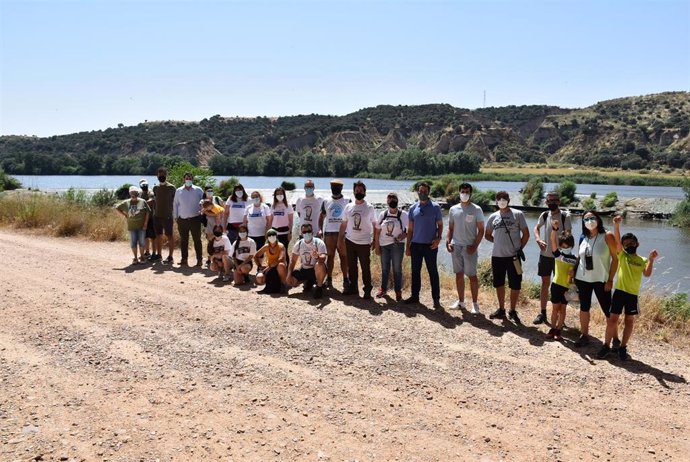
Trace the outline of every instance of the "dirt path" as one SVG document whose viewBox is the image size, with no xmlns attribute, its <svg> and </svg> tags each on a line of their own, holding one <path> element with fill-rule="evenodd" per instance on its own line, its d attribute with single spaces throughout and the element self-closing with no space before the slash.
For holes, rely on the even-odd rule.
<svg viewBox="0 0 690 462">
<path fill-rule="evenodd" d="M 638 340 L 631 349 L 634 360 L 624 365 L 617 361 L 591 361 L 597 345 L 580 352 L 560 343 L 543 343 L 543 329 L 506 325 L 464 313 L 438 314 L 421 307 L 412 309 L 332 298 L 315 303 L 294 289 L 290 297 L 274 298 L 227 286 L 219 287 L 213 276 L 202 271 L 148 265 L 131 270 L 126 244 L 24 236 L 0 230 L 0 253 L 7 262 L 0 276 L 0 460 L 88 460 L 132 461 L 167 460 L 420 460 L 687 460 L 690 453 L 690 397 L 688 352 Z"/>
</svg>

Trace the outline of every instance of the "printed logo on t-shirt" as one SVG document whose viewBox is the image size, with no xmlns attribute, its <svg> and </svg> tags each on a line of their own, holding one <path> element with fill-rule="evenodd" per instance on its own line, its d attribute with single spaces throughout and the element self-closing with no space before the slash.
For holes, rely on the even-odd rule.
<svg viewBox="0 0 690 462">
<path fill-rule="evenodd" d="M 344 209 L 341 204 L 334 202 L 329 206 L 330 215 L 329 222 L 341 222 L 342 220 L 342 216 Z"/>
<path fill-rule="evenodd" d="M 262 212 L 257 212 L 259 213 L 252 213 L 248 215 L 251 218 L 255 218 L 264 216 Z"/>
<path fill-rule="evenodd" d="M 136 216 L 138 209 L 138 205 L 133 203 L 130 203 L 128 214 L 129 217 L 133 217 Z"/>
<path fill-rule="evenodd" d="M 388 220 L 386 224 L 386 236 L 391 237 L 393 237 L 393 233 L 395 226 L 395 225 L 394 221 L 390 220 Z"/>
<path fill-rule="evenodd" d="M 305 217 L 305 221 L 312 221 L 313 210 L 312 206 L 305 206 L 304 209 Z"/>
<path fill-rule="evenodd" d="M 353 230 L 357 231 L 361 230 L 361 222 L 362 218 L 360 213 L 354 213 L 353 216 L 353 224 L 354 222 Z"/>
<path fill-rule="evenodd" d="M 230 207 L 233 208 L 240 208 L 244 209 L 245 207 L 244 205 L 240 204 L 234 204 Z"/>
<path fill-rule="evenodd" d="M 301 256 L 303 264 L 306 266 L 312 266 L 312 256 L 311 252 L 302 252 Z"/>
<path fill-rule="evenodd" d="M 274 211 L 273 215 L 276 216 L 284 216 L 285 214 L 285 212 L 281 210 L 279 211 Z"/>
<path fill-rule="evenodd" d="M 249 245 L 245 246 L 241 245 L 237 248 L 237 252 L 239 255 L 246 254 L 250 253 L 250 247 Z"/>
</svg>

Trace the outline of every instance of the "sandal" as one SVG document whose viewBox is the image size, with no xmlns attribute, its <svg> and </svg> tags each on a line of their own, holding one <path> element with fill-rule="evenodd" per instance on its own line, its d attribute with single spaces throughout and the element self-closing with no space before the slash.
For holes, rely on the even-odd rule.
<svg viewBox="0 0 690 462">
<path fill-rule="evenodd" d="M 136 258 L 134 258 L 132 262 L 132 265 L 137 265 L 139 264 L 139 260 Z"/>
</svg>

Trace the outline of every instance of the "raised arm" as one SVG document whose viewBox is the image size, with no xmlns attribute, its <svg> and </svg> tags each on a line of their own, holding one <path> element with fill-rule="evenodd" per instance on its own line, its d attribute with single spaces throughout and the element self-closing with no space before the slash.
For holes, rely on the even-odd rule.
<svg viewBox="0 0 690 462">
<path fill-rule="evenodd" d="M 620 225 L 622 221 L 622 215 L 618 215 L 613 218 L 614 231 L 614 235 L 616 248 L 616 253 L 620 253 L 623 249 L 621 240 Z"/>
<path fill-rule="evenodd" d="M 656 250 L 652 250 L 649 255 L 647 263 L 645 268 L 643 274 L 646 277 L 650 277 L 652 274 L 653 270 L 653 266 L 654 260 L 658 257 L 658 253 Z"/>
</svg>

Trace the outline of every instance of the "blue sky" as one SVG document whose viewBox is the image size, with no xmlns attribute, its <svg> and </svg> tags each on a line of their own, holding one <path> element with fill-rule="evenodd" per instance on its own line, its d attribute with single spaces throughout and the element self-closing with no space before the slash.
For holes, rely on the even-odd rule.
<svg viewBox="0 0 690 462">
<path fill-rule="evenodd" d="M 497 0 L 471 1 L 277 1 L 198 1 L 0 0 L 0 133 L 44 136 L 135 124 L 148 120 L 198 120 L 218 114 L 225 116 L 271 116 L 315 113 L 340 115 L 380 104 L 448 103 L 458 107 L 481 108 L 486 90 L 486 106 L 545 104 L 582 108 L 606 99 L 674 90 L 690 90 L 690 0 L 628 1 L 501 1 Z"/>
</svg>

